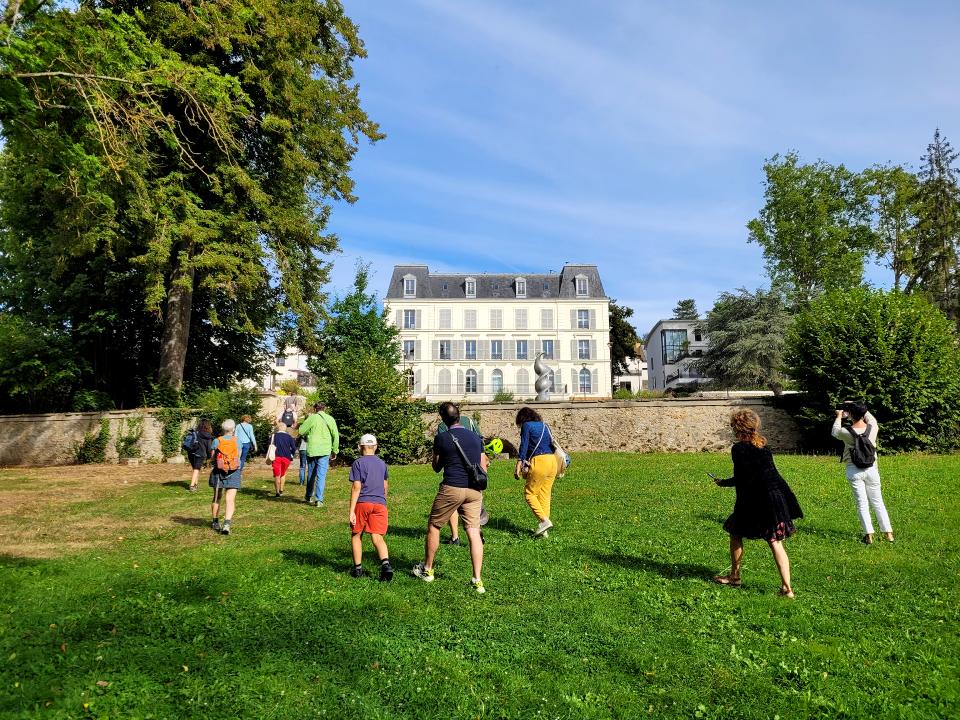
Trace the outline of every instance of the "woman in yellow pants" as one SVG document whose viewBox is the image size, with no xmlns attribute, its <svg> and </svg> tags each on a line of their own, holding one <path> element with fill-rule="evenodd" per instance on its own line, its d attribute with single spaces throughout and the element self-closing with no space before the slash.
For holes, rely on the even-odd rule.
<svg viewBox="0 0 960 720">
<path fill-rule="evenodd" d="M 551 519 L 551 498 L 552 488 L 558 472 L 556 457 L 553 453 L 553 439 L 548 428 L 536 411 L 528 407 L 523 407 L 517 412 L 516 425 L 520 428 L 521 434 L 515 477 L 525 479 L 524 497 L 539 522 L 533 535 L 546 537 L 549 529 L 553 527 Z"/>
</svg>

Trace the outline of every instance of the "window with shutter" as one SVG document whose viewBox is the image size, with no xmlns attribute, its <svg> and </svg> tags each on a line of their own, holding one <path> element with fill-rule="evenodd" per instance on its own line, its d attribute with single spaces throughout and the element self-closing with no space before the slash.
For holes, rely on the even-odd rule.
<svg viewBox="0 0 960 720">
<path fill-rule="evenodd" d="M 439 312 L 439 329 L 451 329 L 451 309 L 441 309 Z"/>
</svg>

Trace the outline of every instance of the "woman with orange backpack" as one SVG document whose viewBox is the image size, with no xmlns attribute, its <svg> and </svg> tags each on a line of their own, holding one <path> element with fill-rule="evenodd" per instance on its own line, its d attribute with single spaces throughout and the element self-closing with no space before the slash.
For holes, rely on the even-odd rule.
<svg viewBox="0 0 960 720">
<path fill-rule="evenodd" d="M 215 489 L 211 505 L 212 529 L 225 535 L 230 535 L 231 523 L 235 508 L 235 497 L 241 485 L 240 463 L 241 446 L 234 432 L 236 425 L 235 420 L 227 419 L 222 424 L 223 435 L 215 439 L 212 444 L 213 467 L 209 481 L 209 486 Z M 225 515 L 222 524 L 219 519 L 221 496 L 225 499 Z"/>
</svg>

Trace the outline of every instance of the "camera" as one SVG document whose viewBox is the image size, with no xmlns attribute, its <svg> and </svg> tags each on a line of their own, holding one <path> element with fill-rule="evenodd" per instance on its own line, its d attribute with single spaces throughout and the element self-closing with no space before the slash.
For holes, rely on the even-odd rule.
<svg viewBox="0 0 960 720">
<path fill-rule="evenodd" d="M 836 411 L 843 411 L 849 413 L 853 410 L 856 403 L 852 401 L 845 401 L 838 404 L 835 408 Z"/>
</svg>

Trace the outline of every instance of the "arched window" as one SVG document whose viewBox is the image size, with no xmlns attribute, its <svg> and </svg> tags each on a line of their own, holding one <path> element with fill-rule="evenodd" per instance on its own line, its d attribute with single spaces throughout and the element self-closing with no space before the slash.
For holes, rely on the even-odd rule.
<svg viewBox="0 0 960 720">
<path fill-rule="evenodd" d="M 450 393 L 451 389 L 451 374 L 449 369 L 441 369 L 438 374 L 438 393 Z"/>
<path fill-rule="evenodd" d="M 588 369 L 584 368 L 579 371 L 579 393 L 586 394 L 592 393 L 591 373 Z"/>
<path fill-rule="evenodd" d="M 467 369 L 465 377 L 465 393 L 478 393 L 477 380 L 477 372 L 472 369 Z"/>
<path fill-rule="evenodd" d="M 499 393 L 503 391 L 503 374 L 501 370 L 495 369 L 492 374 L 492 391 L 494 394 Z"/>
<path fill-rule="evenodd" d="M 516 377 L 516 392 L 520 394 L 524 394 L 529 392 L 528 383 L 528 374 L 527 370 L 522 368 L 517 370 Z"/>
</svg>

